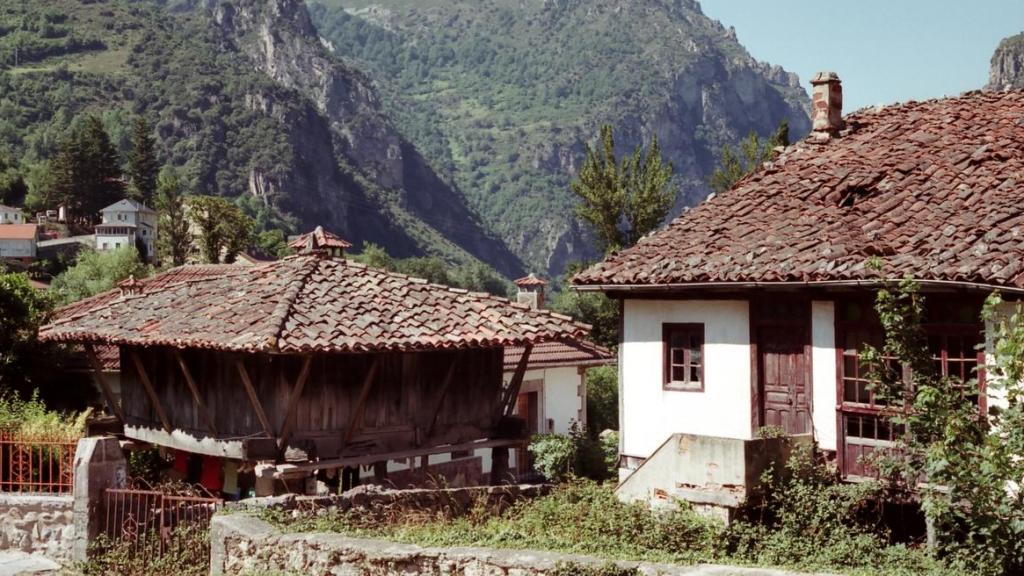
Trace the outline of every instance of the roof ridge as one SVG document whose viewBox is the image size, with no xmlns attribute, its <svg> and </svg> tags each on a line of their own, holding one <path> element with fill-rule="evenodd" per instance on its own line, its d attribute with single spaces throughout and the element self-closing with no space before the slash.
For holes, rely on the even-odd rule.
<svg viewBox="0 0 1024 576">
<path fill-rule="evenodd" d="M 321 259 L 315 256 L 306 256 L 307 260 L 300 265 L 309 269 L 303 269 L 288 287 L 284 294 L 282 301 L 278 303 L 270 317 L 271 324 L 276 327 L 273 334 L 267 343 L 272 349 L 277 349 L 289 314 L 303 288 L 311 275 L 319 266 Z M 278 262 L 288 262 L 291 260 L 285 259 Z"/>
</svg>

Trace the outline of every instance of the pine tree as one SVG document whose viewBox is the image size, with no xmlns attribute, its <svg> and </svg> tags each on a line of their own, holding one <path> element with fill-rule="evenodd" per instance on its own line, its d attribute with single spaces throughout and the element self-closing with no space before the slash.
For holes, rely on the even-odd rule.
<svg viewBox="0 0 1024 576">
<path fill-rule="evenodd" d="M 158 251 L 161 261 L 169 262 L 174 266 L 179 266 L 185 264 L 191 245 L 191 235 L 187 218 L 185 204 L 184 186 L 181 180 L 173 169 L 167 169 L 160 174 L 157 186 L 156 201 L 159 218 L 157 235 L 158 243 Z"/>
<path fill-rule="evenodd" d="M 100 120 L 95 116 L 90 114 L 79 119 L 72 127 L 71 131 L 61 142 L 51 164 L 54 175 L 54 195 L 57 201 L 68 207 L 76 219 L 87 222 L 94 221 L 100 210 L 122 198 L 124 193 L 118 154 Z"/>
<path fill-rule="evenodd" d="M 601 130 L 602 150 L 596 151 L 587 146 L 586 157 L 576 181 L 571 184 L 572 191 L 583 200 L 576 212 L 591 226 L 606 252 L 630 246 L 659 225 L 667 215 L 675 199 L 675 191 L 670 185 L 673 169 L 671 163 L 663 163 L 656 135 L 646 151 L 639 145 L 630 156 L 616 160 L 612 127 L 606 124 Z"/>
<path fill-rule="evenodd" d="M 128 157 L 127 175 L 129 180 L 128 197 L 152 206 L 157 190 L 158 170 L 154 140 L 152 136 L 150 125 L 141 115 L 134 120 L 132 129 L 131 142 L 132 149 Z"/>
</svg>

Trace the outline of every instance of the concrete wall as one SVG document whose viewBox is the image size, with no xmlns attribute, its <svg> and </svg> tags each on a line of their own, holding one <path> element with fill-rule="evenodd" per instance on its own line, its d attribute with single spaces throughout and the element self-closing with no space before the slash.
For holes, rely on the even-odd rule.
<svg viewBox="0 0 1024 576">
<path fill-rule="evenodd" d="M 0 241 L 0 257 L 9 258 L 34 258 L 36 255 L 36 241 L 33 239 L 4 239 Z"/>
<path fill-rule="evenodd" d="M 596 557 L 527 550 L 510 550 L 462 547 L 428 548 L 379 540 L 352 538 L 336 534 L 313 533 L 287 534 L 248 514 L 215 515 L 211 527 L 211 576 L 251 574 L 331 574 L 350 576 L 402 576 L 416 574 L 442 574 L 450 576 L 546 576 L 560 563 L 595 566 L 605 565 L 608 561 Z M 636 568 L 644 575 L 678 576 L 683 575 L 781 576 L 786 573 L 773 570 L 710 566 L 691 566 L 630 562 L 617 562 L 619 566 Z"/>
<path fill-rule="evenodd" d="M 0 550 L 19 550 L 27 553 L 42 555 L 61 564 L 71 560 L 74 537 L 73 512 L 73 498 L 69 496 L 59 496 L 25 495 L 5 493 L 0 495 Z"/>
<path fill-rule="evenodd" d="M 812 396 L 812 420 L 814 437 L 822 449 L 837 450 L 837 388 L 835 308 L 834 301 L 813 301 L 812 306 L 812 375 L 813 379 Z"/>
<path fill-rule="evenodd" d="M 648 457 L 674 432 L 742 439 L 752 438 L 749 304 L 744 300 L 675 301 L 671 300 L 625 300 L 624 340 L 620 349 L 622 452 L 631 456 Z M 667 391 L 663 389 L 662 323 L 703 323 L 705 330 L 704 392 Z"/>
</svg>

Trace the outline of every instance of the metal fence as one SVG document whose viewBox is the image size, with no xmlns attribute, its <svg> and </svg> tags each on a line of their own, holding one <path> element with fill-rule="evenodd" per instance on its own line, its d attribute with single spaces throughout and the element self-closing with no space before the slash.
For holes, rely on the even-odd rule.
<svg viewBox="0 0 1024 576">
<path fill-rule="evenodd" d="M 74 477 L 74 458 L 78 439 L 65 436 L 50 436 L 38 434 L 26 434 L 3 432 L 0 435 L 0 492 L 63 494 L 73 491 Z"/>
<path fill-rule="evenodd" d="M 133 553 L 144 559 L 158 557 L 180 545 L 174 538 L 175 530 L 181 528 L 204 530 L 208 528 L 213 515 L 223 504 L 223 500 L 211 494 L 199 486 L 184 485 L 151 487 L 140 480 L 135 480 L 135 486 L 131 488 L 105 490 L 105 535 L 112 544 L 118 543 L 131 549 Z"/>
</svg>

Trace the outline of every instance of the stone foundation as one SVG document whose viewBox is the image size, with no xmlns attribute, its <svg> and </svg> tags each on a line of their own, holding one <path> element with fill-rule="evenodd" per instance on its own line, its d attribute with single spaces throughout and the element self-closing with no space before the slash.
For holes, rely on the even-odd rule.
<svg viewBox="0 0 1024 576">
<path fill-rule="evenodd" d="M 74 538 L 73 511 L 73 497 L 67 496 L 22 495 L 6 493 L 0 495 L 0 550 L 19 550 L 27 553 L 41 555 L 60 563 L 70 562 Z"/>
<path fill-rule="evenodd" d="M 242 513 L 214 516 L 211 528 L 211 576 L 237 575 L 253 573 L 290 574 L 329 574 L 337 576 L 407 576 L 423 574 L 454 576 L 547 576 L 559 563 L 599 566 L 608 561 L 593 557 L 546 552 L 462 547 L 444 548 L 429 548 L 378 540 L 352 538 L 335 534 L 312 533 L 286 534 L 254 516 Z M 714 566 L 684 566 L 639 562 L 617 562 L 620 566 L 637 568 L 641 574 L 669 576 L 781 576 L 790 573 L 773 570 Z"/>
</svg>

